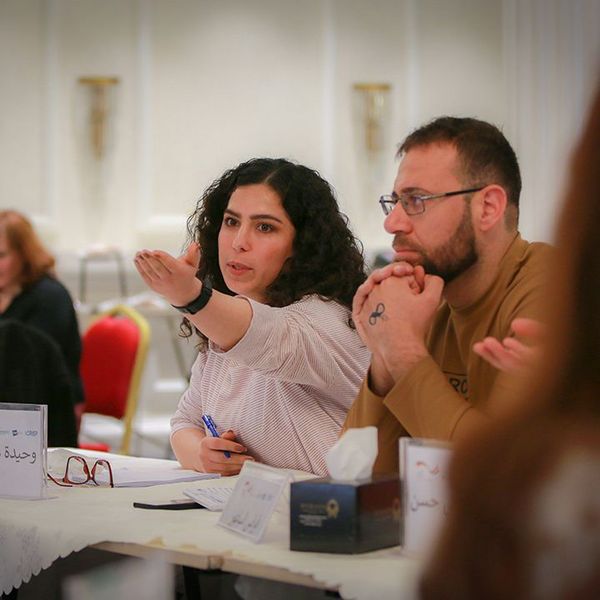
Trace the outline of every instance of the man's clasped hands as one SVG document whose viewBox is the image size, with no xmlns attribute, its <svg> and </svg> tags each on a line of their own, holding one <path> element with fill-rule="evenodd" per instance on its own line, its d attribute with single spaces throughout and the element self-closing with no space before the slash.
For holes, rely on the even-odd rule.
<svg viewBox="0 0 600 600">
<path fill-rule="evenodd" d="M 414 266 L 406 262 L 395 262 L 372 272 L 366 281 L 358 288 L 353 301 L 352 318 L 362 339 L 373 355 L 369 378 L 371 390 L 379 395 L 385 395 L 408 370 L 428 355 L 426 337 L 437 309 L 441 303 L 444 283 L 441 277 L 426 274 L 422 265 Z M 502 340 L 489 337 L 474 344 L 472 350 L 501 371 L 514 372 L 530 368 L 539 355 L 544 336 L 544 327 L 534 319 L 518 318 L 511 323 L 512 333 Z"/>
</svg>

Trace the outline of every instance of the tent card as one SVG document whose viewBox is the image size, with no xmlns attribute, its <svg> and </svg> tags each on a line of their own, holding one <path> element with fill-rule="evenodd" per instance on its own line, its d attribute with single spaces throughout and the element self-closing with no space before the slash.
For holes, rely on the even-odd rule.
<svg viewBox="0 0 600 600">
<path fill-rule="evenodd" d="M 16 404 L 0 403 L 0 497 L 19 498 L 42 498 L 45 494 L 45 470 L 47 443 L 47 405 Z"/>
<path fill-rule="evenodd" d="M 438 441 L 406 437 L 400 439 L 400 473 L 403 489 L 403 524 L 404 530 L 403 547 L 408 553 L 423 554 L 427 553 L 439 532 L 447 513 L 447 495 L 448 467 L 451 454 L 450 446 Z"/>
<path fill-rule="evenodd" d="M 245 461 L 238 479 L 231 495 L 218 522 L 219 525 L 249 538 L 254 542 L 259 542 L 262 538 L 282 492 L 291 479 L 288 474 L 277 469 L 249 461 Z"/>
</svg>

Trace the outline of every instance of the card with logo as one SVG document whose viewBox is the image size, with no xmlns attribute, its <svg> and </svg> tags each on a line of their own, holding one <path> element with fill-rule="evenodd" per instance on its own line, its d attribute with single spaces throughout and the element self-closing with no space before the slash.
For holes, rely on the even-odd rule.
<svg viewBox="0 0 600 600">
<path fill-rule="evenodd" d="M 14 403 L 0 403 L 0 497 L 13 498 L 26 498 L 33 499 L 45 497 L 46 488 L 45 473 L 47 442 L 47 405 L 18 404 Z"/>
</svg>

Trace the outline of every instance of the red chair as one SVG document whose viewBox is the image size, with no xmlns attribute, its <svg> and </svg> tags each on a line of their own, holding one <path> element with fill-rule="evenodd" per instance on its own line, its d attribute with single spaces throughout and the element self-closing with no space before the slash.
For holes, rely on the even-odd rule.
<svg viewBox="0 0 600 600">
<path fill-rule="evenodd" d="M 106 431 L 118 424 L 122 432 L 119 453 L 128 454 L 130 450 L 134 419 L 139 395 L 141 378 L 146 359 L 150 336 L 150 327 L 145 318 L 133 308 L 123 305 L 117 305 L 99 316 L 88 328 L 83 337 L 83 348 L 80 368 L 85 394 L 85 406 L 80 433 L 82 440 L 86 438 L 92 441 L 80 441 L 80 447 L 95 450 L 111 450 L 106 441 Z M 105 416 L 102 418 L 87 418 L 85 413 Z"/>
</svg>

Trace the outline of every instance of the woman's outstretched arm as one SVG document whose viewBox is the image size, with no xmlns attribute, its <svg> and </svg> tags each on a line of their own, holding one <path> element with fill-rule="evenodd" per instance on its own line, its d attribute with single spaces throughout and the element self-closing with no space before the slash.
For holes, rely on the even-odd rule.
<svg viewBox="0 0 600 600">
<path fill-rule="evenodd" d="M 161 295 L 173 306 L 185 306 L 196 299 L 201 293 L 203 284 L 196 276 L 200 255 L 200 248 L 196 242 L 192 242 L 185 253 L 177 259 L 166 252 L 159 250 L 142 250 L 137 253 L 134 260 L 135 266 L 148 287 Z M 252 320 L 252 311 L 250 303 L 244 298 L 230 296 L 214 290 L 206 306 L 193 315 L 186 315 L 187 319 L 210 340 L 224 350 L 229 350 L 244 336 Z"/>
</svg>

